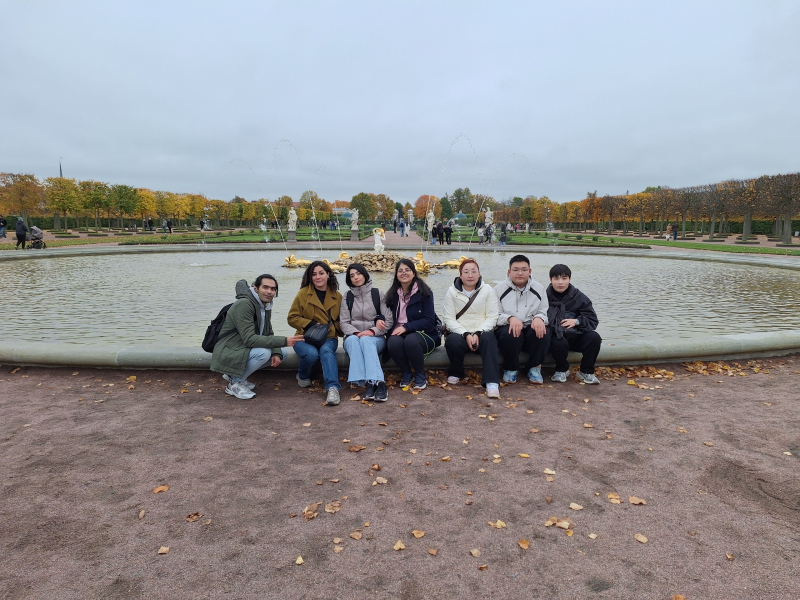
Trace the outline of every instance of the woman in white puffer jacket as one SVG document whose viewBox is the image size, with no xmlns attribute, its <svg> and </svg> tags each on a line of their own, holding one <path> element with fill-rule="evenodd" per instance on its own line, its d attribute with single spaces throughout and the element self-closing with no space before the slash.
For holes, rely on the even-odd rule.
<svg viewBox="0 0 800 600">
<path fill-rule="evenodd" d="M 467 352 L 475 352 L 481 354 L 482 366 L 482 384 L 486 387 L 488 397 L 499 398 L 499 366 L 497 341 L 493 332 L 499 316 L 498 299 L 491 286 L 482 282 L 478 263 L 473 259 L 466 259 L 459 267 L 459 275 L 445 295 L 443 311 L 443 321 L 448 333 L 445 342 L 445 347 L 450 363 L 448 370 L 448 383 L 456 384 L 465 376 L 464 365 L 464 358 Z"/>
</svg>

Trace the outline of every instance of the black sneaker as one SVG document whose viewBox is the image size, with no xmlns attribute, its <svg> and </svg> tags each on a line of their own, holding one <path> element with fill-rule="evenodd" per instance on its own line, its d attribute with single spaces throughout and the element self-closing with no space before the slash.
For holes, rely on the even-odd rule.
<svg viewBox="0 0 800 600">
<path fill-rule="evenodd" d="M 388 397 L 388 392 L 385 382 L 379 381 L 376 386 L 374 398 L 375 402 L 383 402 L 387 401 Z"/>
<path fill-rule="evenodd" d="M 410 386 L 414 378 L 414 377 L 412 373 L 405 373 L 403 375 L 399 385 L 401 386 L 399 387 L 405 387 Z"/>
<path fill-rule="evenodd" d="M 363 399 L 371 400 L 375 399 L 375 387 L 376 387 L 374 383 L 366 382 L 366 389 L 363 395 Z"/>
<path fill-rule="evenodd" d="M 417 373 L 415 376 L 413 389 L 418 390 L 423 390 L 427 388 L 427 379 L 425 373 Z"/>
</svg>

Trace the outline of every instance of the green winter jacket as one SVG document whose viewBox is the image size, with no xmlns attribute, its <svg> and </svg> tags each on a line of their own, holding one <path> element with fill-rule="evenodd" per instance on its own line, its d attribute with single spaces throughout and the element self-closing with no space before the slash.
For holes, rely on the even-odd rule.
<svg viewBox="0 0 800 600">
<path fill-rule="evenodd" d="M 244 372 L 251 348 L 272 348 L 272 356 L 282 356 L 281 348 L 287 345 L 287 338 L 283 336 L 275 336 L 271 323 L 271 303 L 264 307 L 255 294 L 252 287 L 243 279 L 236 283 L 236 300 L 228 311 L 211 359 L 211 370 L 233 376 L 240 377 Z M 225 335 L 235 328 L 237 333 Z M 264 335 L 258 335 L 263 329 Z M 262 313 L 264 322 L 262 327 Z"/>
</svg>

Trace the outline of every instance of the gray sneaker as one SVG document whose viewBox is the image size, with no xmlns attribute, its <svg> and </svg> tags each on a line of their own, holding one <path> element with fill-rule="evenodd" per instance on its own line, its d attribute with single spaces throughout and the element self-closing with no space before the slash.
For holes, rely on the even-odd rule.
<svg viewBox="0 0 800 600">
<path fill-rule="evenodd" d="M 239 399 L 245 400 L 252 399 L 256 394 L 250 390 L 245 387 L 242 383 L 229 383 L 225 390 L 226 394 L 233 396 Z"/>
<path fill-rule="evenodd" d="M 555 382 L 559 382 L 563 383 L 567 381 L 568 372 L 562 372 L 556 371 L 551 377 L 551 381 Z"/>
<path fill-rule="evenodd" d="M 298 383 L 298 385 L 302 388 L 306 388 L 311 386 L 313 382 L 309 379 L 301 379 L 298 372 L 297 374 L 296 374 L 296 379 Z"/>
<path fill-rule="evenodd" d="M 239 382 L 246 387 L 248 388 L 246 389 L 252 390 L 256 387 L 255 384 L 245 380 L 244 382 Z M 231 381 L 231 379 L 229 375 L 225 374 L 223 374 L 223 379 L 229 382 Z"/>
<path fill-rule="evenodd" d="M 579 371 L 577 374 L 578 379 L 584 383 L 592 385 L 601 383 L 594 374 L 586 374 Z"/>
<path fill-rule="evenodd" d="M 335 388 L 329 388 L 327 391 L 326 405 L 333 406 L 340 404 L 340 397 L 339 390 Z"/>
</svg>

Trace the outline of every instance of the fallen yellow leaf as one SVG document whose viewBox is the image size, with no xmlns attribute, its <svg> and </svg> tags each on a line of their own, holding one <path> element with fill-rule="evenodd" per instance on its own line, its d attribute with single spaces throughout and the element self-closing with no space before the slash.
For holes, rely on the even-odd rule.
<svg viewBox="0 0 800 600">
<path fill-rule="evenodd" d="M 583 510 L 583 506 L 573 502 L 574 503 L 570 503 L 569 507 L 570 509 L 578 511 Z"/>
<path fill-rule="evenodd" d="M 597 534 L 591 533 L 587 536 L 591 539 L 595 539 L 597 538 Z"/>
<path fill-rule="evenodd" d="M 162 485 L 153 489 L 153 493 L 156 494 L 167 491 L 169 489 L 169 485 Z"/>
<path fill-rule="evenodd" d="M 304 560 L 303 560 L 302 556 L 298 556 L 295 562 L 295 564 L 300 565 L 304 564 Z"/>
<path fill-rule="evenodd" d="M 478 569 L 484 571 L 488 569 L 488 565 L 487 564 L 483 564 L 478 567 Z"/>
<path fill-rule="evenodd" d="M 544 469 L 543 473 L 547 475 L 553 475 L 557 474 L 552 470 L 548 468 L 547 468 L 545 469 Z"/>
<path fill-rule="evenodd" d="M 334 546 L 333 552 L 338 554 L 344 550 L 344 547 L 339 545 L 335 546 Z"/>
<path fill-rule="evenodd" d="M 438 552 L 438 550 L 433 548 L 429 548 L 428 551 L 429 554 L 433 556 L 436 556 Z"/>
<path fill-rule="evenodd" d="M 499 519 L 494 523 L 490 521 L 487 523 L 494 528 L 500 529 L 505 528 L 507 527 L 506 523 Z"/>
<path fill-rule="evenodd" d="M 564 533 L 569 537 L 572 537 L 574 535 L 574 531 L 570 530 L 568 530 Z"/>
<path fill-rule="evenodd" d="M 425 535 L 425 531 L 417 530 L 412 530 L 412 535 L 413 533 L 414 537 L 418 539 L 424 536 Z"/>
<path fill-rule="evenodd" d="M 145 515 L 145 511 L 143 508 L 138 514 L 138 519 L 143 519 Z"/>
<path fill-rule="evenodd" d="M 643 535 L 639 533 L 638 533 L 634 535 L 634 538 L 639 542 L 643 544 L 648 542 L 648 538 Z"/>
<path fill-rule="evenodd" d="M 302 426 L 305 427 L 310 427 L 311 425 L 311 423 L 303 423 Z"/>
<path fill-rule="evenodd" d="M 355 531 L 348 535 L 353 539 L 358 540 L 362 539 L 362 533 L 359 531 Z"/>
<path fill-rule="evenodd" d="M 518 541 L 518 545 L 523 549 L 528 549 L 530 544 L 529 540 L 525 539 L 522 539 Z"/>
<path fill-rule="evenodd" d="M 629 496 L 628 500 L 630 504 L 637 505 L 645 505 L 648 503 L 643 499 L 639 498 L 635 496 Z"/>
<path fill-rule="evenodd" d="M 157 554 L 162 555 L 164 555 L 168 553 L 170 549 L 170 548 L 165 546 L 161 546 L 158 551 Z"/>
<path fill-rule="evenodd" d="M 189 522 L 195 522 L 199 520 L 203 515 L 199 512 L 195 512 L 188 515 L 187 514 L 186 521 Z"/>
<path fill-rule="evenodd" d="M 520 452 L 519 457 L 524 458 L 530 458 L 530 455 L 526 453 L 521 453 Z"/>
<path fill-rule="evenodd" d="M 446 457 L 442 457 L 440 460 L 444 462 L 448 462 L 452 459 L 451 458 L 450 456 L 444 456 Z"/>
<path fill-rule="evenodd" d="M 468 552 L 474 557 L 478 557 L 482 554 L 481 553 L 479 549 L 473 549 Z"/>
<path fill-rule="evenodd" d="M 394 546 L 394 550 L 398 551 L 402 550 L 406 548 L 404 544 L 400 541 L 398 540 L 396 544 Z"/>
<path fill-rule="evenodd" d="M 734 555 L 730 553 L 726 553 L 725 555 L 728 560 L 730 561 L 734 560 Z"/>
<path fill-rule="evenodd" d="M 584 423 L 583 426 L 583 428 L 594 428 L 594 426 L 592 424 L 588 423 Z"/>
</svg>

